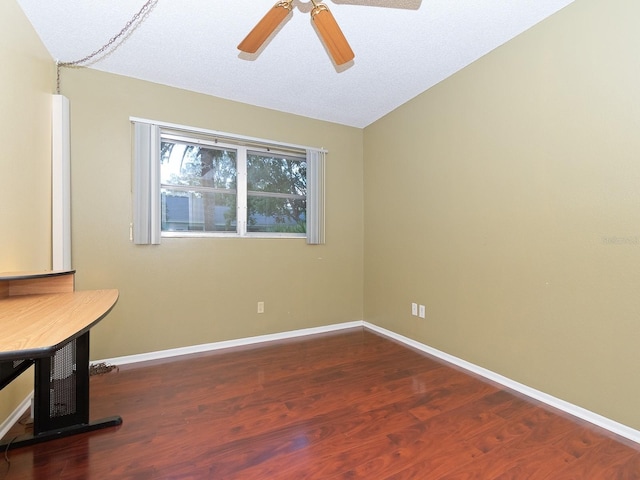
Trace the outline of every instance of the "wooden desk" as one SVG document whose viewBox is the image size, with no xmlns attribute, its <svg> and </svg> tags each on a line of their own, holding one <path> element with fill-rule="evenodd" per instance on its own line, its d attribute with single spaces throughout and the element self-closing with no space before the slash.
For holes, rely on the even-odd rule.
<svg viewBox="0 0 640 480">
<path fill-rule="evenodd" d="M 0 388 L 4 387 L 30 366 L 35 363 L 34 404 L 34 434 L 17 438 L 10 444 L 11 448 L 121 424 L 121 417 L 111 417 L 93 422 L 89 422 L 89 330 L 106 315 L 117 302 L 118 290 L 74 291 L 74 271 L 43 272 L 0 274 Z"/>
</svg>

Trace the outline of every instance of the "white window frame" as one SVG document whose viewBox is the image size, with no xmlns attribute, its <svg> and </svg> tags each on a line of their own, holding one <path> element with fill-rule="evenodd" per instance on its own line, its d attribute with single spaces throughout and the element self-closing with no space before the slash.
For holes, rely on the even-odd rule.
<svg viewBox="0 0 640 480">
<path fill-rule="evenodd" d="M 324 226 L 324 167 L 326 150 L 203 129 L 131 117 L 133 128 L 133 210 L 132 239 L 135 244 L 159 244 L 161 238 L 180 237 L 224 237 L 247 238 L 306 238 L 308 244 L 325 244 Z M 237 228 L 235 232 L 161 231 L 160 182 L 160 144 L 163 138 L 203 145 L 233 149 L 237 152 Z M 307 195 L 306 216 L 307 220 L 306 233 L 247 232 L 247 177 L 246 164 L 247 152 L 279 153 L 307 158 Z"/>
</svg>

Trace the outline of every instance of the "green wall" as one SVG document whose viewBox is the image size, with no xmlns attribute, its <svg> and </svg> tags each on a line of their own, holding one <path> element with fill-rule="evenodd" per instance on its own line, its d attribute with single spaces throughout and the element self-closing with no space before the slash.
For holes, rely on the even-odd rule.
<svg viewBox="0 0 640 480">
<path fill-rule="evenodd" d="M 618 1 L 579 0 L 365 129 L 365 319 L 371 322 L 638 429 L 640 309 L 640 33 L 640 3 L 634 0 Z M 427 305 L 427 320 L 409 314 L 411 301 Z"/>
<path fill-rule="evenodd" d="M 55 65 L 21 10 L 14 0 L 0 1 L 0 31 L 3 39 L 0 43 L 0 143 L 2 150 L 0 161 L 0 272 L 51 269 L 50 141 L 51 97 L 55 83 Z M 0 392 L 0 421 L 8 416 L 27 395 L 32 388 L 32 373 L 26 373 Z"/>
<path fill-rule="evenodd" d="M 111 314 L 92 331 L 92 357 L 97 359 L 168 349 L 363 319 L 363 231 L 362 130 L 277 112 L 120 76 L 87 69 L 62 71 L 62 93 L 70 99 L 72 174 L 72 254 L 78 289 L 118 288 L 121 297 Z M 159 246 L 136 246 L 128 239 L 131 219 L 131 116 L 327 149 L 327 245 L 309 246 L 304 239 L 164 238 Z M 257 301 L 265 301 L 265 314 L 257 314 Z"/>
</svg>

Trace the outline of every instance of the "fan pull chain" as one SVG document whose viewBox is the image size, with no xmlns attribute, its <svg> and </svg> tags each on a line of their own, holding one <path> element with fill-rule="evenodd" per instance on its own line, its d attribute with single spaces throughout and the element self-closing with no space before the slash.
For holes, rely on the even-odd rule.
<svg viewBox="0 0 640 480">
<path fill-rule="evenodd" d="M 109 54 L 116 50 L 121 44 L 114 45 L 126 34 L 132 33 L 146 18 L 157 4 L 158 0 L 148 0 L 142 7 L 125 25 L 122 29 L 105 44 L 100 48 L 92 53 L 78 60 L 66 62 L 56 61 L 56 93 L 60 95 L 60 70 L 62 67 L 71 68 L 84 66 L 96 57 L 102 54 L 113 47 Z"/>
</svg>

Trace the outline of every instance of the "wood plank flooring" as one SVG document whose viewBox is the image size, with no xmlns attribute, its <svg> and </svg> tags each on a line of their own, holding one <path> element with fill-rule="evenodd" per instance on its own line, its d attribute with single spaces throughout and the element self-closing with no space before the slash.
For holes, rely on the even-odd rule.
<svg viewBox="0 0 640 480">
<path fill-rule="evenodd" d="M 640 480 L 640 446 L 596 427 L 511 392 L 367 330 L 358 329 L 121 367 L 115 371 L 91 378 L 92 419 L 117 414 L 123 416 L 122 426 L 8 451 L 10 465 L 0 459 L 0 479 L 66 479 L 196 480 L 205 479 L 386 479 L 471 480 L 509 479 Z M 16 434 L 22 427 L 18 425 L 8 436 Z"/>
</svg>

